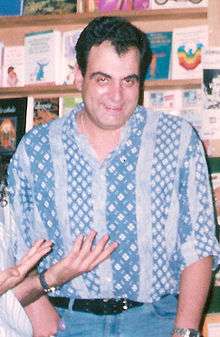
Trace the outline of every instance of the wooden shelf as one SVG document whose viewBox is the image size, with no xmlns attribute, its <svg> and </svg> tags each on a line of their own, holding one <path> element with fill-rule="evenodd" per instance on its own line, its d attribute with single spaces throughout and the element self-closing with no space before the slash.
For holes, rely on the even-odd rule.
<svg viewBox="0 0 220 337">
<path fill-rule="evenodd" d="M 73 94 L 77 92 L 74 86 L 72 85 L 35 85 L 33 86 L 16 87 L 4 88 L 0 88 L 0 97 L 19 97 L 30 96 L 47 95 L 62 95 L 69 94 L 73 93 Z"/>
<path fill-rule="evenodd" d="M 193 88 L 197 88 L 201 86 L 201 79 L 186 79 L 182 80 L 155 80 L 145 81 L 144 89 L 147 90 L 153 90 L 158 89 L 156 90 L 165 89 L 176 89 L 180 88 L 184 89 Z"/>
<path fill-rule="evenodd" d="M 76 94 L 77 92 L 76 88 L 72 85 L 38 85 L 34 86 L 15 87 L 9 88 L 0 88 L 0 98 L 7 97 L 20 97 L 27 96 L 50 95 L 58 95 L 62 96 L 63 95 Z M 201 80 L 194 79 L 190 80 L 163 80 L 145 81 L 144 90 L 151 90 L 158 89 L 156 90 L 165 89 L 192 88 L 196 88 L 201 86 Z"/>
<path fill-rule="evenodd" d="M 22 16 L 5 16 L 0 17 L 0 29 L 5 29 L 11 27 L 28 27 L 39 26 L 64 25 L 85 24 L 92 19 L 96 17 L 101 15 L 105 16 L 111 14 L 111 15 L 125 17 L 132 20 L 134 22 L 141 21 L 145 19 L 149 21 L 153 21 L 158 19 L 162 21 L 165 20 L 176 20 L 185 18 L 190 19 L 207 19 L 207 8 L 201 8 L 187 8 L 169 9 L 137 11 L 116 11 L 101 13 L 96 12 L 88 13 L 80 13 L 70 14 L 56 15 Z"/>
</svg>

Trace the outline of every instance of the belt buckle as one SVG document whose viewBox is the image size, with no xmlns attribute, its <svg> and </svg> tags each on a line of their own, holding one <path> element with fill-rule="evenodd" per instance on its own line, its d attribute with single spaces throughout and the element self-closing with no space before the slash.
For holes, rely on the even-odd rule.
<svg viewBox="0 0 220 337">
<path fill-rule="evenodd" d="M 116 303 L 115 301 L 113 306 L 114 308 L 113 310 L 116 314 L 121 313 L 124 311 L 126 311 L 128 308 L 128 301 L 125 297 L 124 299 L 120 299 L 116 300 Z"/>
<path fill-rule="evenodd" d="M 123 311 L 127 310 L 128 308 L 128 301 L 125 297 L 125 299 L 123 299 L 122 304 Z"/>
<path fill-rule="evenodd" d="M 128 300 L 126 299 L 120 299 L 116 300 L 112 299 L 103 299 L 104 314 L 117 314 L 122 313 L 122 312 L 127 310 L 128 308 Z"/>
</svg>

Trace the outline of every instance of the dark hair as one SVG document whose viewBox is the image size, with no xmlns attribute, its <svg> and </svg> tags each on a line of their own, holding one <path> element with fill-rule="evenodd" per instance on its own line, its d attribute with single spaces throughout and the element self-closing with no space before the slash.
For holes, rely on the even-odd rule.
<svg viewBox="0 0 220 337">
<path fill-rule="evenodd" d="M 119 55 L 127 52 L 130 47 L 135 47 L 139 50 L 140 54 L 140 77 L 142 81 L 145 76 L 146 70 L 150 63 L 152 55 L 149 42 L 145 33 L 132 24 L 127 20 L 123 18 L 115 16 L 103 16 L 96 18 L 89 23 L 81 33 L 78 40 L 76 44 L 76 57 L 78 64 L 83 76 L 84 76 L 86 72 L 89 52 L 94 45 L 98 46 L 105 41 L 110 41 Z"/>
</svg>

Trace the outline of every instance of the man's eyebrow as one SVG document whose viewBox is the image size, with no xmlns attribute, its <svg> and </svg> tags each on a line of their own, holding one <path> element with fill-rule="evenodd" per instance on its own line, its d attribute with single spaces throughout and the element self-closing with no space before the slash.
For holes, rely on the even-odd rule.
<svg viewBox="0 0 220 337">
<path fill-rule="evenodd" d="M 110 79 L 113 77 L 111 76 L 110 75 L 100 71 L 97 72 L 95 72 L 90 75 L 90 77 L 91 79 L 97 76 L 102 76 Z M 136 74 L 133 74 L 129 75 L 123 78 L 123 80 L 130 80 L 134 79 L 138 81 L 140 80 L 140 77 Z"/>
<path fill-rule="evenodd" d="M 136 74 L 132 74 L 127 76 L 123 79 L 126 80 L 130 80 L 134 79 L 138 81 L 140 80 L 140 77 Z"/>
<path fill-rule="evenodd" d="M 111 76 L 105 73 L 98 71 L 99 72 L 95 72 L 90 75 L 90 78 L 93 78 L 97 76 L 103 76 L 107 78 L 111 78 Z"/>
</svg>

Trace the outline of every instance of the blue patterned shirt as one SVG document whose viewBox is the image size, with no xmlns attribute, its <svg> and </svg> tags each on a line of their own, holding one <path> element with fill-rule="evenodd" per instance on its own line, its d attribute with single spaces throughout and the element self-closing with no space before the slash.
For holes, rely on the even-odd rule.
<svg viewBox="0 0 220 337">
<path fill-rule="evenodd" d="M 21 256 L 26 248 L 36 239 L 44 237 L 53 240 L 55 245 L 52 253 L 41 262 L 40 269 L 45 269 L 68 253 L 75 237 L 81 233 L 86 234 L 92 228 L 98 231 L 98 238 L 105 233 L 109 233 L 111 240 L 119 242 L 119 247 L 108 260 L 101 264 L 94 270 L 79 277 L 64 285 L 55 295 L 83 298 L 113 298 L 124 297 L 145 302 L 154 302 L 164 295 L 178 293 L 180 272 L 188 265 L 208 255 L 214 255 L 215 266 L 219 263 L 220 251 L 215 235 L 214 215 L 207 168 L 202 146 L 196 133 L 188 123 L 178 117 L 148 111 L 139 105 L 123 129 L 119 145 L 101 164 L 97 159 L 85 136 L 77 131 L 76 116 L 84 107 L 80 105 L 65 117 L 32 129 L 21 141 L 10 165 L 9 176 L 10 199 L 14 216 L 21 233 L 17 246 L 17 259 Z"/>
</svg>

